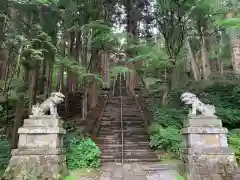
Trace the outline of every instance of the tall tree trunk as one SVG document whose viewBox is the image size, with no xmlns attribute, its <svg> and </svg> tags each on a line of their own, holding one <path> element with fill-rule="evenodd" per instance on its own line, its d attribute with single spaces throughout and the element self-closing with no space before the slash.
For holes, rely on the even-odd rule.
<svg viewBox="0 0 240 180">
<path fill-rule="evenodd" d="M 30 75 L 31 73 L 31 82 L 29 88 L 29 113 L 31 113 L 31 109 L 34 104 L 36 104 L 36 96 L 37 88 L 37 84 L 38 70 L 31 70 Z"/>
<path fill-rule="evenodd" d="M 75 37 L 75 33 L 71 32 L 69 38 L 69 45 L 68 52 L 69 56 L 74 58 L 74 47 Z M 68 93 L 72 93 L 73 91 L 73 76 L 74 76 L 72 72 L 71 71 L 67 71 L 67 91 Z"/>
<path fill-rule="evenodd" d="M 23 79 L 26 84 L 27 85 L 29 81 L 29 70 L 26 68 L 24 68 L 24 70 Z"/>
<path fill-rule="evenodd" d="M 238 29 L 229 28 L 231 38 L 232 50 L 232 62 L 234 70 L 236 74 L 240 74 L 240 33 Z M 229 18 L 233 18 L 235 16 L 234 12 L 230 12 L 228 13 L 227 13 L 226 17 Z"/>
<path fill-rule="evenodd" d="M 45 57 L 44 60 L 42 62 L 41 69 L 41 73 L 40 77 L 42 78 L 40 78 L 39 89 L 40 93 L 43 94 L 44 93 L 46 78 L 46 73 L 47 61 L 48 61 Z"/>
<path fill-rule="evenodd" d="M 236 74 L 240 74 L 240 37 L 233 37 L 231 42 L 232 46 L 232 60 L 234 69 Z"/>
<path fill-rule="evenodd" d="M 8 53 L 7 49 L 3 48 L 5 49 L 0 49 L 0 79 L 4 80 L 3 79 L 5 78 L 6 74 L 6 72 L 8 65 L 7 61 L 8 57 Z"/>
<path fill-rule="evenodd" d="M 64 67 L 61 63 L 58 70 L 57 81 L 56 91 L 60 91 L 63 92 L 64 88 Z M 66 46 L 65 41 L 65 36 L 64 36 L 61 43 L 61 51 L 60 49 L 61 53 L 60 51 L 62 57 L 65 57 Z"/>
<path fill-rule="evenodd" d="M 204 79 L 208 79 L 211 73 L 211 72 L 208 60 L 207 50 L 206 43 L 204 35 L 205 33 L 204 34 L 204 29 L 205 28 L 201 27 L 201 34 L 200 32 L 201 36 L 201 55 L 202 63 L 203 75 Z"/>
<path fill-rule="evenodd" d="M 79 59 L 81 46 L 81 32 L 77 32 L 76 35 L 76 44 L 74 50 L 74 57 L 77 63 L 79 63 Z M 74 91 L 77 91 L 78 87 L 78 77 L 77 73 L 74 73 L 73 78 L 73 82 L 74 86 L 73 87 Z"/>
<path fill-rule="evenodd" d="M 52 87 L 51 88 L 52 82 L 52 75 L 53 61 L 54 57 L 52 57 L 52 59 L 47 61 L 46 66 L 46 82 L 44 86 L 44 93 L 45 99 L 47 99 L 51 91 Z"/>
<path fill-rule="evenodd" d="M 12 139 L 11 148 L 13 149 L 17 149 L 18 145 L 18 128 L 20 127 L 23 113 L 24 108 L 23 103 L 24 105 L 24 94 L 22 93 L 20 93 L 18 97 L 18 99 L 16 105 L 16 110 L 14 122 L 13 126 L 12 135 Z"/>
<path fill-rule="evenodd" d="M 195 60 L 191 47 L 189 40 L 188 38 L 186 41 L 186 43 L 188 51 L 188 53 L 190 61 L 192 71 L 194 76 L 194 80 L 196 81 L 200 80 L 200 73 L 196 63 Z"/>
<path fill-rule="evenodd" d="M 88 89 L 89 100 L 88 98 L 89 105 L 89 108 L 92 108 L 96 106 L 97 96 L 97 90 L 96 81 L 94 77 L 91 78 L 91 83 Z M 91 52 L 91 58 L 90 62 L 91 62 L 90 68 L 90 72 L 93 72 L 94 73 L 96 69 L 96 60 L 98 55 L 98 51 L 97 50 L 93 48 Z"/>
<path fill-rule="evenodd" d="M 174 76 L 176 73 L 176 67 L 175 65 L 171 65 L 173 66 L 171 67 L 166 71 L 167 75 L 167 80 L 166 89 L 163 93 L 162 100 L 162 105 L 164 106 L 168 104 L 168 99 L 170 92 L 171 94 L 173 82 L 174 78 Z M 176 62 L 176 60 L 172 61 L 175 62 Z"/>
</svg>

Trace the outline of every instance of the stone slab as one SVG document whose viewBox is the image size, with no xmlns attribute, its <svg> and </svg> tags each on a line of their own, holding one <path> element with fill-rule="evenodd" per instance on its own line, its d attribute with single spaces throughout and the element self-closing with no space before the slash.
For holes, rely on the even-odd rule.
<svg viewBox="0 0 240 180">
<path fill-rule="evenodd" d="M 187 134 L 227 134 L 228 132 L 229 131 L 225 128 L 217 127 L 189 127 L 181 129 L 181 134 L 184 134 L 182 135 Z"/>
<path fill-rule="evenodd" d="M 111 177 L 115 178 L 119 178 L 123 177 L 123 170 L 121 166 L 116 166 L 113 171 L 113 176 Z"/>
<path fill-rule="evenodd" d="M 63 138 L 61 134 L 20 134 L 19 138 L 18 147 L 19 148 L 24 149 L 28 149 L 43 148 L 48 149 L 55 148 L 59 148 L 63 147 Z"/>
<path fill-rule="evenodd" d="M 39 148 L 37 149 L 13 149 L 11 152 L 12 156 L 28 155 L 59 155 L 64 154 L 66 153 L 66 149 L 64 148 L 60 148 L 48 149 L 42 148 L 44 149 Z"/>
<path fill-rule="evenodd" d="M 202 148 L 206 148 L 204 147 L 211 148 L 221 148 L 228 147 L 227 138 L 226 134 L 216 134 L 210 133 L 208 134 L 188 134 L 188 136 L 185 135 L 185 140 L 184 138 L 183 144 L 184 144 L 186 148 L 196 148 L 196 147 L 201 149 Z"/>
<path fill-rule="evenodd" d="M 147 177 L 147 180 L 176 180 L 176 178 L 180 175 L 175 171 L 171 171 L 171 170 L 169 171 L 153 172 L 148 174 L 146 177 Z"/>
<path fill-rule="evenodd" d="M 111 178 L 112 174 L 112 172 L 103 172 L 101 176 L 102 177 L 107 178 Z"/>
<path fill-rule="evenodd" d="M 136 176 L 136 180 L 147 180 L 146 176 L 145 175 L 143 176 Z"/>
<path fill-rule="evenodd" d="M 207 117 L 199 115 L 195 116 L 192 116 L 185 121 L 184 122 L 184 127 L 222 127 L 222 121 L 216 117 Z"/>
<path fill-rule="evenodd" d="M 186 170 L 189 180 L 200 180 L 204 178 L 205 177 L 211 177 L 217 180 L 219 179 L 218 177 L 226 176 L 228 177 L 232 176 L 234 172 L 237 165 L 234 155 L 203 155 L 199 154 L 201 155 L 194 155 L 188 156 L 188 162 Z M 208 180 L 212 180 L 211 178 Z"/>
<path fill-rule="evenodd" d="M 36 127 L 38 128 L 34 127 L 21 127 L 20 129 L 19 127 L 18 134 L 22 135 L 20 134 L 66 134 L 66 130 L 62 128 L 56 127 Z"/>
<path fill-rule="evenodd" d="M 232 155 L 234 154 L 228 147 L 226 148 L 183 148 L 183 153 L 186 154 L 197 154 L 212 155 Z"/>
<path fill-rule="evenodd" d="M 132 180 L 136 177 L 135 176 L 134 172 L 130 171 L 126 171 L 128 172 L 124 172 L 123 177 L 124 180 Z"/>
<path fill-rule="evenodd" d="M 35 116 L 30 115 L 29 118 L 29 119 L 33 120 L 44 119 L 50 120 L 55 119 L 61 119 L 61 117 L 60 116 L 54 117 L 56 116 L 49 115 Z"/>
<path fill-rule="evenodd" d="M 25 119 L 24 122 L 23 127 L 58 127 L 62 128 L 63 126 L 63 121 L 60 119 L 53 118 L 51 119 L 42 119 L 39 118 L 35 119 Z"/>
<path fill-rule="evenodd" d="M 66 175 L 67 171 L 66 164 L 65 162 L 66 158 L 64 155 L 47 155 L 49 156 L 43 155 L 36 156 L 34 155 L 30 155 L 26 156 L 12 156 L 10 160 L 9 165 L 5 172 L 4 176 L 9 178 L 13 180 L 22 179 L 25 174 L 28 174 L 34 176 L 38 179 L 56 179 L 57 174 L 58 175 Z"/>
<path fill-rule="evenodd" d="M 156 171 L 151 171 L 145 172 L 145 175 L 136 175 L 134 172 L 134 168 L 138 170 L 138 169 L 144 165 L 145 168 L 148 169 L 147 165 L 148 166 L 152 168 L 153 167 L 157 167 L 161 164 L 157 163 L 124 163 L 120 165 L 116 163 L 104 163 L 102 168 L 101 166 L 100 171 L 100 175 L 97 177 L 94 179 L 102 180 L 150 180 L 176 180 L 179 175 L 176 170 L 172 169 L 165 170 L 161 169 L 156 169 Z M 95 178 L 91 177 L 94 175 L 89 175 L 86 177 L 79 177 L 79 179 L 85 179 L 83 180 L 90 178 L 92 180 Z M 105 171 L 106 166 L 107 167 L 112 167 L 112 171 Z M 116 177 L 116 172 L 120 173 L 119 174 L 118 177 Z M 108 173 L 106 176 L 106 172 Z M 111 176 L 110 178 L 110 174 L 112 174 Z"/>
</svg>

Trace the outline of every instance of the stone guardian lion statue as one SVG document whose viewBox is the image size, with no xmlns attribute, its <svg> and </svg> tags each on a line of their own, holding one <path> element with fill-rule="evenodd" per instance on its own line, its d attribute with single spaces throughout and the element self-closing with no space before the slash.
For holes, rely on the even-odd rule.
<svg viewBox="0 0 240 180">
<path fill-rule="evenodd" d="M 197 111 L 198 112 L 203 116 L 215 116 L 215 108 L 214 106 L 209 104 L 205 104 L 199 100 L 197 96 L 195 94 L 188 92 L 186 92 L 182 94 L 180 98 L 186 105 L 191 105 L 192 107 L 192 109 L 190 109 L 189 115 L 197 115 Z"/>
<path fill-rule="evenodd" d="M 63 102 L 65 97 L 62 93 L 58 92 L 55 92 L 51 93 L 50 97 L 41 103 L 42 104 L 37 103 L 37 104 L 32 106 L 32 115 L 30 116 L 35 117 L 47 115 L 45 114 L 49 111 L 50 111 L 50 115 L 53 116 L 57 117 L 58 115 L 57 109 L 57 105 L 62 103 Z"/>
</svg>

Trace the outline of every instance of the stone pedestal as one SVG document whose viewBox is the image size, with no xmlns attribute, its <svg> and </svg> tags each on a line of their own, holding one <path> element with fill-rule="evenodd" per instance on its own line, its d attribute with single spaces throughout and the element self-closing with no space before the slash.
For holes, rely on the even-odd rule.
<svg viewBox="0 0 240 180">
<path fill-rule="evenodd" d="M 226 134 L 227 136 L 228 130 L 222 127 L 222 121 L 216 117 L 205 117 L 198 115 L 187 118 L 189 119 L 184 123 L 184 127 L 182 130 L 182 134 L 184 137 L 184 155 L 186 164 L 185 165 L 187 175 L 189 180 L 232 180 L 237 166 L 236 160 L 234 154 L 230 150 L 228 146 L 227 139 Z"/>
<path fill-rule="evenodd" d="M 12 150 L 12 156 L 7 169 L 5 173 L 5 177 L 12 180 L 17 179 L 24 179 L 23 177 L 31 179 L 31 178 L 42 179 L 47 179 L 52 180 L 57 179 L 66 172 L 66 162 L 65 151 L 63 148 L 63 136 L 67 133 L 63 128 L 63 122 L 60 118 L 56 118 L 51 116 L 43 116 L 41 117 L 30 117 L 30 119 L 25 119 L 23 126 L 18 130 L 19 136 L 18 149 Z"/>
</svg>

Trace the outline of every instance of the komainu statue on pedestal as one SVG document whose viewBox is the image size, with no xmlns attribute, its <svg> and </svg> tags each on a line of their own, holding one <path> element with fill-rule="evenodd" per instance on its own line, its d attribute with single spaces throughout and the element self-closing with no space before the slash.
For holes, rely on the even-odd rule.
<svg viewBox="0 0 240 180">
<path fill-rule="evenodd" d="M 57 107 L 57 105 L 62 103 L 63 102 L 65 97 L 62 93 L 58 92 L 54 92 L 52 93 L 51 93 L 50 97 L 41 103 L 42 104 L 37 103 L 37 104 L 32 106 L 32 117 L 37 117 L 46 115 L 47 112 L 50 111 L 50 115 L 56 117 L 58 116 Z"/>
<path fill-rule="evenodd" d="M 192 109 L 190 109 L 189 115 L 197 115 L 197 111 L 198 112 L 203 116 L 215 116 L 215 108 L 214 106 L 209 104 L 205 104 L 199 100 L 197 96 L 195 94 L 188 92 L 186 92 L 182 94 L 180 98 L 186 105 L 191 105 L 192 107 Z"/>
</svg>

